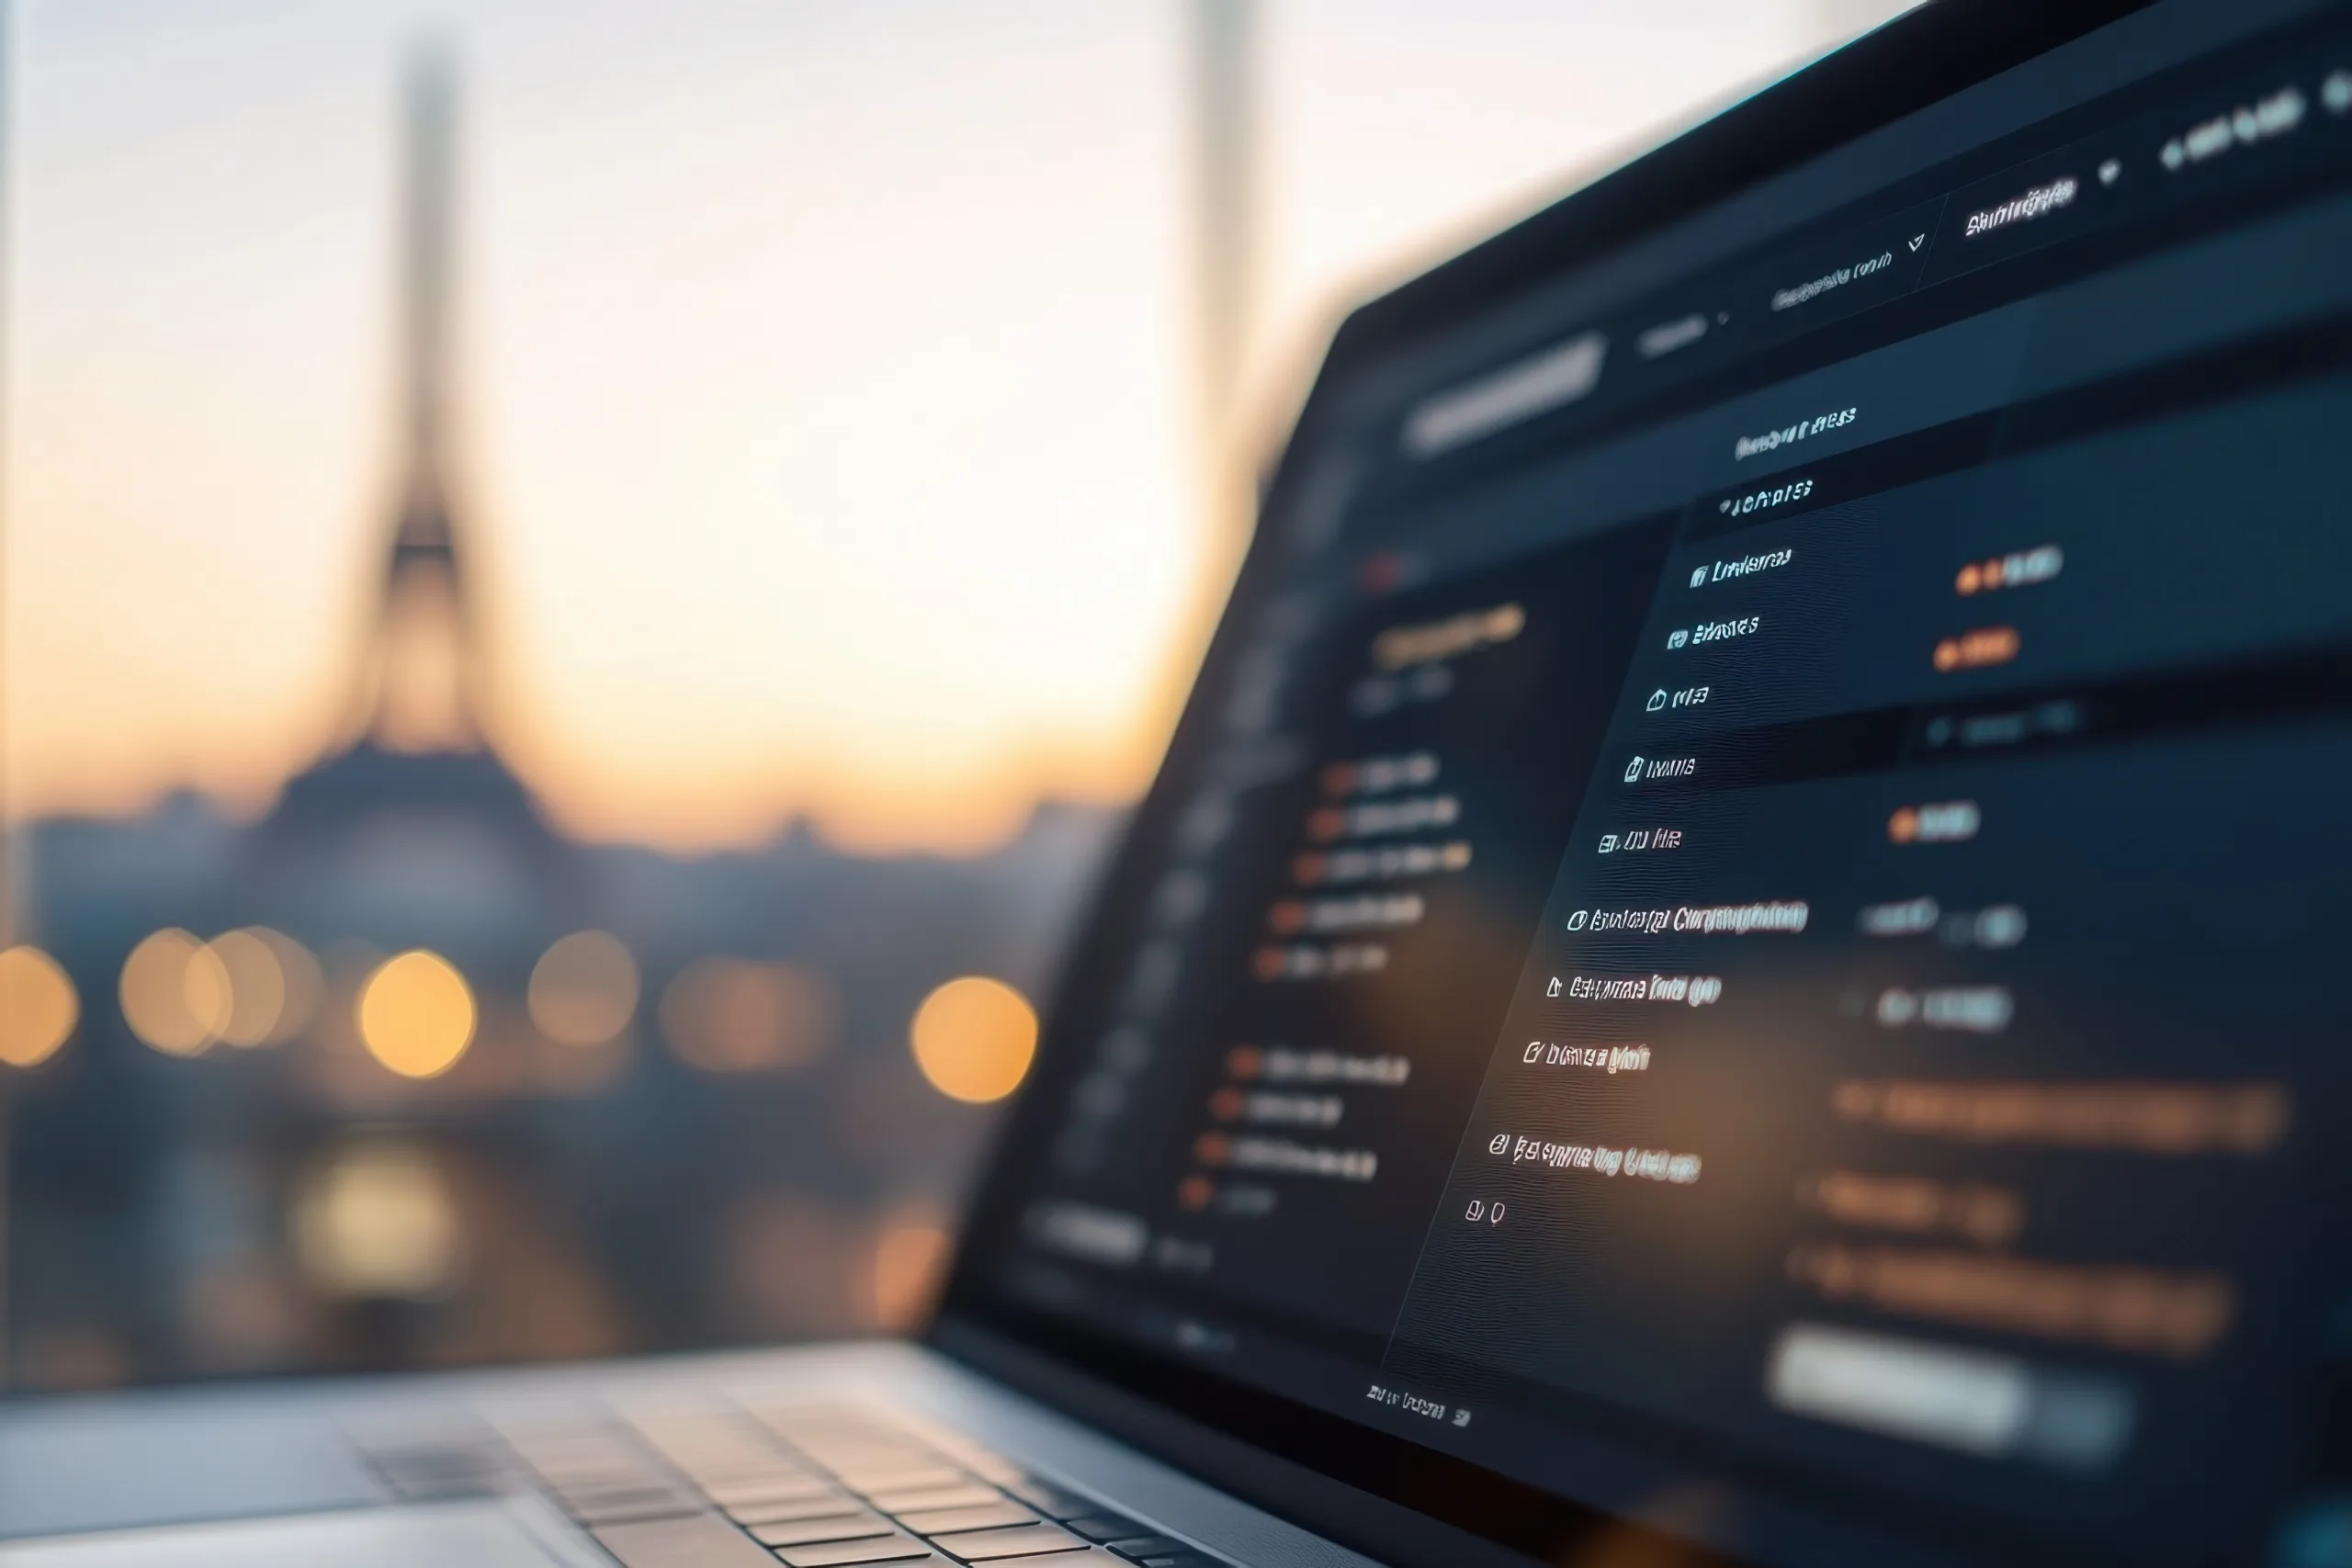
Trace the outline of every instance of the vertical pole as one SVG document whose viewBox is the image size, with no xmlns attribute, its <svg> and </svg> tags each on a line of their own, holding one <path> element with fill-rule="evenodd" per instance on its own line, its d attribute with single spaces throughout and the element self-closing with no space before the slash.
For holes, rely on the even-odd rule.
<svg viewBox="0 0 2352 1568">
<path fill-rule="evenodd" d="M 1197 437 L 1204 477 L 1212 494 L 1233 489 L 1238 465 L 1235 423 L 1251 327 L 1251 285 L 1256 259 L 1256 23 L 1251 0 L 1188 0 L 1193 17 L 1193 252 Z M 1246 515 L 1217 518 L 1231 527 L 1250 525 Z"/>
<path fill-rule="evenodd" d="M 1155 725 L 1171 726 L 1183 705 L 1255 521 L 1256 480 L 1238 436 L 1240 384 L 1253 318 L 1256 269 L 1256 180 L 1258 155 L 1255 69 L 1257 0 L 1179 0 L 1184 32 L 1182 94 L 1191 252 L 1189 271 L 1191 502 L 1202 536 L 1180 639 L 1166 650 L 1146 708 Z"/>
</svg>

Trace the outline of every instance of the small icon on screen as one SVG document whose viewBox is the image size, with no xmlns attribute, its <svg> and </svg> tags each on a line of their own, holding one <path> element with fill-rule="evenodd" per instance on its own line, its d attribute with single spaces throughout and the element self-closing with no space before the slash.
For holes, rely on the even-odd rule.
<svg viewBox="0 0 2352 1568">
<path fill-rule="evenodd" d="M 1693 588 L 1704 585 L 1707 580 L 1708 569 L 1703 565 L 1693 570 L 1689 584 Z"/>
<path fill-rule="evenodd" d="M 1613 853 L 1619 845 L 1620 839 L 1617 833 L 1604 833 L 1600 840 L 1598 852 L 1601 854 Z"/>
<path fill-rule="evenodd" d="M 1545 993 L 1547 998 L 1558 998 L 1562 992 L 1562 982 L 1557 976 L 1551 977 Z"/>
<path fill-rule="evenodd" d="M 1663 689 L 1658 689 L 1652 694 L 1645 703 L 1645 711 L 1655 713 L 1665 708 L 1668 702 L 1668 693 Z"/>
<path fill-rule="evenodd" d="M 1645 759 L 1636 753 L 1626 766 L 1623 775 L 1624 783 L 1631 784 L 1636 782 L 1640 777 L 1645 764 Z"/>
<path fill-rule="evenodd" d="M 1566 929 L 1571 931 L 1582 931 L 1587 923 L 1589 912 L 1581 908 L 1571 913 L 1566 923 Z"/>
<path fill-rule="evenodd" d="M 1688 628 L 1675 630 L 1670 633 L 1667 642 L 1668 649 L 1678 649 L 1686 646 L 1690 636 Z"/>
</svg>

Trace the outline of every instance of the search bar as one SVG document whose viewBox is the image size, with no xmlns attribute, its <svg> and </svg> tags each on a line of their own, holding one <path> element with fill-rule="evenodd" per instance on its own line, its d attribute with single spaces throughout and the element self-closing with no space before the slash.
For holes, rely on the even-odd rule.
<svg viewBox="0 0 2352 1568">
<path fill-rule="evenodd" d="M 1472 381 L 1434 395 L 1417 404 L 1405 421 L 1399 441 L 1406 454 L 1418 460 L 1428 460 L 1507 427 L 1565 406 L 1588 395 L 1597 387 L 1607 347 L 1607 338 L 1599 331 L 1590 331 Z"/>
</svg>

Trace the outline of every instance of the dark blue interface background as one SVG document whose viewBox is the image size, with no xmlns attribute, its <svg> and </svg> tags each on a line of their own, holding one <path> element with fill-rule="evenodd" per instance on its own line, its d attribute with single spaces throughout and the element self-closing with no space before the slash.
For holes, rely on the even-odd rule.
<svg viewBox="0 0 2352 1568">
<path fill-rule="evenodd" d="M 1023 1200 L 990 1279 L 1002 1298 L 1610 1509 L 1634 1509 L 1697 1476 L 1736 1500 L 1686 1529 L 1775 1561 L 2346 1562 L 2341 1396 L 2351 1340 L 2346 1008 L 2352 912 L 2352 41 L 2322 19 L 2147 80 L 1611 310 L 1544 329 L 1371 404 L 1270 542 L 1289 563 L 1231 612 L 1238 648 L 1195 694 L 1201 722 L 1161 781 L 1176 805 L 1142 830 L 1143 893 L 1104 912 L 1117 972 L 1056 1026 L 1069 1043 L 1043 1082 L 1054 1135 L 1015 1156 Z"/>
</svg>

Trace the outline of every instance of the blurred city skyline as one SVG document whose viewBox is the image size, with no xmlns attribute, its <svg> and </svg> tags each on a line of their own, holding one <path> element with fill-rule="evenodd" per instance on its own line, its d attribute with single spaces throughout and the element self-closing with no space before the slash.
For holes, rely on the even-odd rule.
<svg viewBox="0 0 2352 1568">
<path fill-rule="evenodd" d="M 685 3 L 640 13 L 513 0 L 438 15 L 390 0 L 316 8 L 262 0 L 32 2 L 15 17 L 7 530 L 0 539 L 0 784 L 10 817 L 135 813 L 186 787 L 257 817 L 344 719 L 397 482 L 391 276 L 398 59 L 421 37 L 441 39 L 462 62 L 458 491 L 487 623 L 492 737 L 566 834 L 692 852 L 765 842 L 796 816 L 861 851 L 974 851 L 1004 840 L 1041 798 L 1123 801 L 1147 781 L 1231 558 L 1195 457 L 1183 19 L 1175 6 L 752 7 Z M 1865 20 L 1804 5 L 1419 8 L 1292 2 L 1257 16 L 1254 249 L 1235 461 L 1264 448 L 1337 311 L 1385 276 L 1557 191 L 1573 169 Z"/>
</svg>

